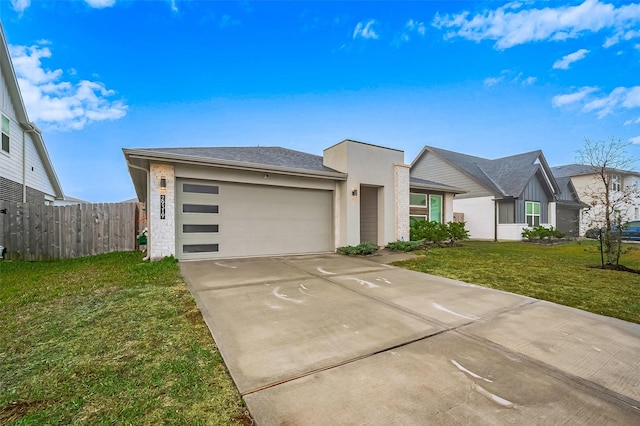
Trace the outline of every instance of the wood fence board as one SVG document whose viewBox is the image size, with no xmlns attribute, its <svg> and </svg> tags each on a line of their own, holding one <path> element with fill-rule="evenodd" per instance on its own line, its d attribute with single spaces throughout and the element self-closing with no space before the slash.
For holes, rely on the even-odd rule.
<svg viewBox="0 0 640 426">
<path fill-rule="evenodd" d="M 139 212 L 143 211 L 134 203 L 104 203 L 63 206 L 47 206 L 43 205 L 0 201 L 0 210 L 7 209 L 6 214 L 0 213 L 0 245 L 7 247 L 7 259 L 43 260 L 80 257 L 116 251 L 131 251 L 136 249 L 136 231 Z"/>
</svg>

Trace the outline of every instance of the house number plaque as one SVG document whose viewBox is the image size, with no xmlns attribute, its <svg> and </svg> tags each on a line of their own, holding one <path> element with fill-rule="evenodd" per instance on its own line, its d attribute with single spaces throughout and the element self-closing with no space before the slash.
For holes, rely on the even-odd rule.
<svg viewBox="0 0 640 426">
<path fill-rule="evenodd" d="M 166 215 L 165 214 L 165 204 L 166 204 L 165 200 L 165 196 L 166 195 L 162 194 L 160 196 L 160 219 L 165 219 Z"/>
</svg>

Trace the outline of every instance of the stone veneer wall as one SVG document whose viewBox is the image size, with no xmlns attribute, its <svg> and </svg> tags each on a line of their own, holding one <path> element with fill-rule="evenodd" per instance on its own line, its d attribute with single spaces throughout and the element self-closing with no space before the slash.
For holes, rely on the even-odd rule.
<svg viewBox="0 0 640 426">
<path fill-rule="evenodd" d="M 158 260 L 168 256 L 175 255 L 175 183 L 174 166 L 169 164 L 155 163 L 150 164 L 150 204 L 147 212 L 147 216 L 149 227 L 149 255 L 151 260 Z M 165 205 L 165 219 L 161 219 L 161 208 L 160 203 L 162 192 L 161 193 L 160 181 L 162 177 L 166 178 Z"/>
<path fill-rule="evenodd" d="M 410 220 L 409 216 L 410 194 L 410 166 L 403 164 L 394 164 L 394 180 L 395 206 L 395 239 L 399 240 L 403 239 L 407 242 L 410 238 Z"/>
</svg>

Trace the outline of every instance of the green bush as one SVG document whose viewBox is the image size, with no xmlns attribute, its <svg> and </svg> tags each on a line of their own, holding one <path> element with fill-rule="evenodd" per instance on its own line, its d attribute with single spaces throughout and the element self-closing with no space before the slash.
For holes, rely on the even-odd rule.
<svg viewBox="0 0 640 426">
<path fill-rule="evenodd" d="M 404 252 L 408 252 L 420 249 L 424 247 L 424 240 L 414 241 L 409 241 L 400 240 L 393 242 L 389 242 L 385 248 L 395 251 Z"/>
<path fill-rule="evenodd" d="M 564 238 L 564 234 L 556 229 L 552 226 L 548 228 L 539 225 L 532 228 L 523 228 L 522 234 L 521 234 L 523 238 L 529 241 L 549 239 L 557 238 L 556 239 Z"/>
<path fill-rule="evenodd" d="M 465 227 L 465 222 L 448 222 L 447 225 L 451 244 L 454 245 L 456 241 L 460 241 L 465 240 L 469 238 L 469 231 Z"/>
<path fill-rule="evenodd" d="M 441 223 L 433 221 L 417 220 L 412 223 L 410 229 L 410 237 L 411 241 L 418 241 L 429 242 L 435 245 L 442 245 L 445 241 L 450 245 L 454 245 L 457 241 L 464 240 L 469 238 L 469 234 L 465 227 L 465 222 L 455 222 Z"/>
<path fill-rule="evenodd" d="M 348 246 L 340 247 L 337 249 L 340 253 L 348 255 L 369 255 L 374 253 L 378 251 L 378 246 L 369 242 L 365 242 L 355 246 Z"/>
</svg>

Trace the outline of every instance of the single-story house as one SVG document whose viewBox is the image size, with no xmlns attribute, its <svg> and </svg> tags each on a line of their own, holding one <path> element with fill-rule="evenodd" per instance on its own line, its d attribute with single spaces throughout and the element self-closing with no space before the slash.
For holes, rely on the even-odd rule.
<svg viewBox="0 0 640 426">
<path fill-rule="evenodd" d="M 346 140 L 324 150 L 321 156 L 279 147 L 238 147 L 122 149 L 139 200 L 146 203 L 149 234 L 148 249 L 151 260 L 173 255 L 181 260 L 310 253 L 335 251 L 337 247 L 369 242 L 382 246 L 391 241 L 409 239 L 410 203 L 410 187 L 440 202 L 432 201 L 433 210 L 429 217 L 452 218 L 453 212 L 451 202 L 457 189 L 426 181 L 410 182 L 409 166 L 405 164 L 403 151 L 350 140 Z"/>
<path fill-rule="evenodd" d="M 539 150 L 496 159 L 487 159 L 429 146 L 425 146 L 412 163 L 410 173 L 411 179 L 436 180 L 452 187 L 463 188 L 466 192 L 456 194 L 453 200 L 453 208 L 459 221 L 464 221 L 472 239 L 520 240 L 523 228 L 539 225 L 556 227 L 560 224 L 564 228 L 565 219 L 558 224 L 557 217 L 557 206 L 559 202 L 577 218 L 580 206 L 574 192 L 562 192 L 567 199 L 561 199 L 561 191 L 551 172 L 543 153 Z"/>
</svg>

